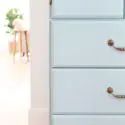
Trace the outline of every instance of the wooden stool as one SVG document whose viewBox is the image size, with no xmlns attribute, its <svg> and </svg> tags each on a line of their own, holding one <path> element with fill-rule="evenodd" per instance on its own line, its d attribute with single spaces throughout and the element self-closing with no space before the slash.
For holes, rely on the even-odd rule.
<svg viewBox="0 0 125 125">
<path fill-rule="evenodd" d="M 29 53 L 28 55 L 29 51 L 28 41 L 29 43 L 28 38 L 28 31 L 27 30 L 21 31 L 16 31 L 18 30 L 14 31 L 15 37 L 15 41 L 14 39 L 15 42 L 14 47 L 13 58 L 15 62 L 15 57 L 17 49 L 17 45 L 16 47 L 17 43 L 16 45 L 17 41 L 18 43 L 17 39 L 17 35 L 19 35 L 19 47 L 20 56 L 23 57 L 26 53 L 27 59 L 28 62 L 29 60 Z M 24 50 L 23 46 L 24 48 L 24 46 L 25 44 L 25 52 Z M 23 39 L 23 35 L 24 37 L 24 42 Z M 23 45 L 23 44 L 24 44 L 24 45 Z"/>
</svg>

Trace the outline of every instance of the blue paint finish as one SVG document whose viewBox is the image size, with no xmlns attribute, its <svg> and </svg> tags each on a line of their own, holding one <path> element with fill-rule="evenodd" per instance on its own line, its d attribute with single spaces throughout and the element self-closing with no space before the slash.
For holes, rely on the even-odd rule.
<svg viewBox="0 0 125 125">
<path fill-rule="evenodd" d="M 123 0 L 53 0 L 52 9 L 52 17 L 55 18 L 94 18 L 122 18 L 123 16 Z"/>
</svg>

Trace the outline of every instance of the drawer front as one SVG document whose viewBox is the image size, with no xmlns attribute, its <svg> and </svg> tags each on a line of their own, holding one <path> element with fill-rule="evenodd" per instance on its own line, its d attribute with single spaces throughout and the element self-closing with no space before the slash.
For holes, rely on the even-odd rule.
<svg viewBox="0 0 125 125">
<path fill-rule="evenodd" d="M 52 17 L 59 18 L 94 18 L 122 18 L 123 16 L 123 0 L 52 0 Z"/>
<path fill-rule="evenodd" d="M 63 67 L 73 66 L 77 66 L 82 67 L 80 66 L 86 67 L 97 66 L 116 67 L 114 66 L 123 67 L 125 66 L 125 48 L 124 50 L 125 44 L 125 21 L 75 21 L 77 20 L 73 21 L 66 20 L 68 21 L 63 21 L 59 20 L 61 21 L 52 21 L 51 26 L 51 35 L 52 55 L 52 66 Z M 114 45 L 110 46 L 107 43 L 112 41 L 109 39 L 113 39 Z M 120 52 L 119 48 L 124 48 Z"/>
<path fill-rule="evenodd" d="M 53 116 L 52 119 L 52 125 L 124 125 L 125 123 L 125 116 Z"/>
<path fill-rule="evenodd" d="M 52 72 L 52 79 L 51 83 L 52 91 L 51 95 L 52 93 L 51 101 L 52 99 L 51 105 L 52 113 L 55 114 L 77 114 L 81 113 L 86 114 L 114 114 L 125 114 L 125 98 L 119 99 L 121 98 L 115 97 L 107 92 L 107 87 L 112 87 L 114 90 L 114 94 L 118 95 L 123 94 L 124 96 L 125 92 L 125 70 L 121 69 L 53 69 Z"/>
</svg>

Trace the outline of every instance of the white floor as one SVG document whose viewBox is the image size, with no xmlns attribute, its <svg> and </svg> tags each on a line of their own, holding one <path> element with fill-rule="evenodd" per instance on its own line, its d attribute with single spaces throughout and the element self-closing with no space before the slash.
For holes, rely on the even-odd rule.
<svg viewBox="0 0 125 125">
<path fill-rule="evenodd" d="M 16 57 L 16 61 L 14 65 L 12 57 L 8 54 L 8 50 L 6 51 L 0 51 L 0 125 L 28 125 L 28 111 L 30 107 L 30 63 L 25 63 L 24 60 L 20 60 L 20 58 L 18 57 Z"/>
</svg>

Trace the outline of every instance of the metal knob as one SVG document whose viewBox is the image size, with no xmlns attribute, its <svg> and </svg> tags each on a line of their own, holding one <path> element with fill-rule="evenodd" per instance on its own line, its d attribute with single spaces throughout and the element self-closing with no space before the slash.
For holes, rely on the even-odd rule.
<svg viewBox="0 0 125 125">
<path fill-rule="evenodd" d="M 113 93 L 113 88 L 112 87 L 108 87 L 107 90 L 108 93 L 111 94 Z"/>
</svg>

